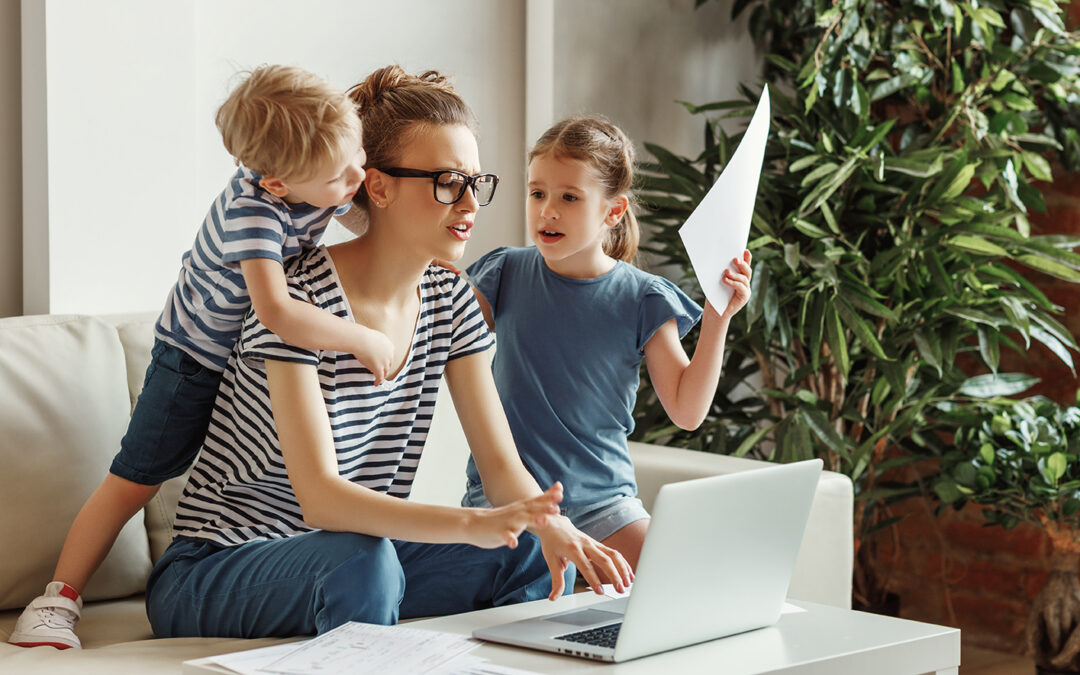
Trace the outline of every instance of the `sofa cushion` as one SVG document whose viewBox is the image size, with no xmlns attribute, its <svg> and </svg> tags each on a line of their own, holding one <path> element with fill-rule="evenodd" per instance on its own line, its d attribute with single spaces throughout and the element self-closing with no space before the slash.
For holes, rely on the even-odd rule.
<svg viewBox="0 0 1080 675">
<path fill-rule="evenodd" d="M 21 608 L 41 591 L 52 576 L 66 533 L 83 503 L 104 478 L 126 428 L 130 406 L 123 351 L 114 328 L 97 318 L 70 316 L 35 316 L 0 319 L 0 446 L 0 496 L 0 541 L 7 554 L 0 556 L 0 608 Z M 125 526 L 112 550 L 83 593 L 87 600 L 121 597 L 143 591 L 151 561 L 141 512 Z"/>
</svg>

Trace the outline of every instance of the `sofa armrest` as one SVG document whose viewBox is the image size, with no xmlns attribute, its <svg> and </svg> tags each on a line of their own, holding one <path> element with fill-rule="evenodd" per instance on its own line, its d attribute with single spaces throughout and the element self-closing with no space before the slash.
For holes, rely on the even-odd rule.
<svg viewBox="0 0 1080 675">
<path fill-rule="evenodd" d="M 846 475 L 824 470 L 818 484 L 789 591 L 789 597 L 850 609 L 853 556 L 853 485 Z M 639 495 L 646 507 L 650 509 L 661 486 L 666 483 L 751 470 L 767 466 L 768 462 L 662 446 L 631 442 L 629 446 L 636 473 Z"/>
</svg>

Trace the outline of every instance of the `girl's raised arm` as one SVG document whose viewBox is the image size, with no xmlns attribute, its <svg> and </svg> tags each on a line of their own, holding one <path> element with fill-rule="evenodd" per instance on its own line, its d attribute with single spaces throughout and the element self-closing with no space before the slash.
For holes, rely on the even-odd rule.
<svg viewBox="0 0 1080 675">
<path fill-rule="evenodd" d="M 723 281 L 734 290 L 732 297 L 722 315 L 707 301 L 705 308 L 699 339 L 693 358 L 688 358 L 680 342 L 676 320 L 672 319 L 659 328 L 644 346 L 645 360 L 651 381 L 661 403 L 672 421 L 682 429 L 695 430 L 706 417 L 715 394 L 721 372 L 724 347 L 731 318 L 747 303 L 750 297 L 751 253 L 744 250 L 743 260 L 733 259 L 732 267 L 724 272 Z"/>
</svg>

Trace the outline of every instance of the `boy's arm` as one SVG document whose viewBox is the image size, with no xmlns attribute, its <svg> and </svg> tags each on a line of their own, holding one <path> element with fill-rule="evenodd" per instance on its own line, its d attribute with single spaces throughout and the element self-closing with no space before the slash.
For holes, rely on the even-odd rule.
<svg viewBox="0 0 1080 675">
<path fill-rule="evenodd" d="M 743 260 L 734 260 L 732 268 L 725 270 L 723 281 L 735 291 L 722 315 L 710 303 L 706 303 L 700 334 L 693 358 L 688 358 L 680 342 L 676 319 L 671 319 L 658 329 L 644 346 L 645 360 L 653 387 L 661 403 L 672 421 L 682 429 L 694 430 L 702 423 L 709 411 L 719 380 L 726 337 L 731 318 L 748 302 L 750 295 L 750 252 L 745 251 Z"/>
<path fill-rule="evenodd" d="M 289 294 L 284 270 L 279 262 L 268 258 L 248 258 L 240 261 L 241 270 L 255 312 L 260 322 L 286 342 L 305 349 L 329 350 L 354 354 L 360 362 L 372 372 L 377 383 L 384 379 L 392 367 L 394 349 L 390 339 L 380 332 L 336 316 L 314 305 L 294 298 Z"/>
</svg>

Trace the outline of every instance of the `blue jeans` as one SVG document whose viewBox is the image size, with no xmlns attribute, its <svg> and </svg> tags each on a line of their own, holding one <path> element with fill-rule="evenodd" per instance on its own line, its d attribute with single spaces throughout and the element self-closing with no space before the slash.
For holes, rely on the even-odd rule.
<svg viewBox="0 0 1080 675">
<path fill-rule="evenodd" d="M 137 400 L 119 451 L 109 468 L 111 473 L 132 482 L 144 485 L 156 485 L 185 472 L 193 462 L 204 441 L 223 373 L 203 366 L 188 354 L 176 347 L 155 339 L 151 352 L 151 361 L 145 373 L 143 388 Z"/>
<path fill-rule="evenodd" d="M 319 530 L 285 538 L 226 547 L 188 538 L 176 538 L 155 566 L 147 583 L 147 612 L 156 637 L 278 637 L 322 633 L 350 620 L 391 626 L 400 619 L 450 614 L 544 598 L 551 592 L 550 576 L 537 538 L 525 532 L 516 548 L 483 549 L 463 544 L 423 544 L 378 538 L 360 534 Z M 567 593 L 572 590 L 574 569 L 571 565 L 566 574 Z"/>
</svg>

